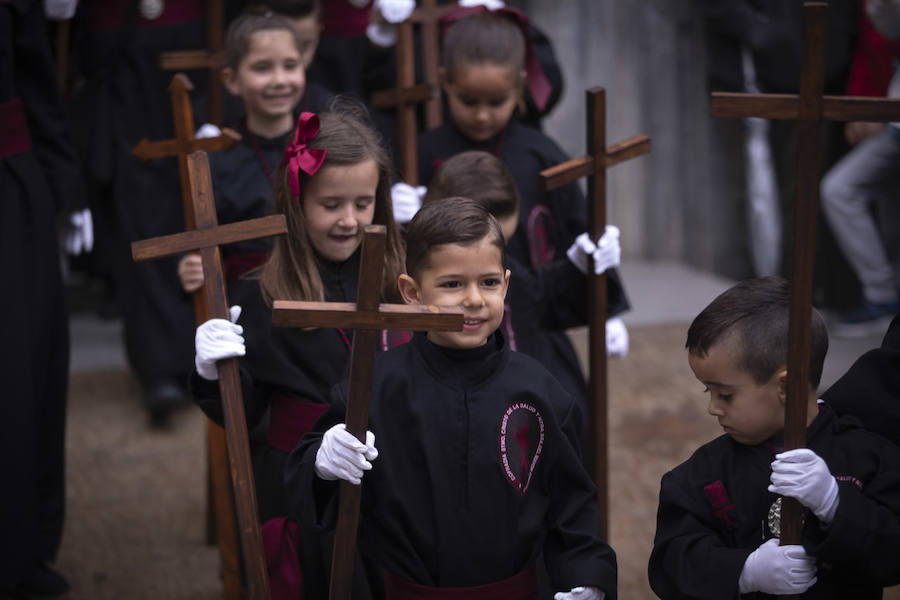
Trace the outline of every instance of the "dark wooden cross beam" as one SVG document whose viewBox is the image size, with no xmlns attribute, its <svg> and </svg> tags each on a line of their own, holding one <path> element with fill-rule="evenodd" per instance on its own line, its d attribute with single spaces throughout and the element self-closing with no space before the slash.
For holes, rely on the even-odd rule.
<svg viewBox="0 0 900 600">
<path fill-rule="evenodd" d="M 405 182 L 413 186 L 417 185 L 418 168 L 417 163 L 417 130 L 415 104 L 434 98 L 439 98 L 438 85 L 429 83 L 415 85 L 413 26 L 411 20 L 397 24 L 397 42 L 395 48 L 397 68 L 397 89 L 377 91 L 372 94 L 371 101 L 372 106 L 379 109 L 396 107 L 401 173 Z"/>
<path fill-rule="evenodd" d="M 346 429 L 365 444 L 373 374 L 374 359 L 381 330 L 390 329 L 421 331 L 460 331 L 463 326 L 463 312 L 458 308 L 412 305 L 379 304 L 378 299 L 382 288 L 386 230 L 384 226 L 372 225 L 366 227 L 362 248 L 356 304 L 348 303 L 274 301 L 273 323 L 278 326 L 304 327 L 337 327 L 354 329 L 351 357 L 346 415 Z M 345 481 L 340 482 L 338 517 L 333 553 L 329 596 L 330 600 L 350 600 L 361 493 L 361 487 Z"/>
<path fill-rule="evenodd" d="M 587 120 L 587 154 L 540 172 L 544 189 L 551 190 L 574 182 L 582 177 L 588 177 L 587 221 L 591 239 L 596 241 L 603 235 L 606 225 L 606 168 L 650 152 L 650 138 L 645 135 L 638 135 L 610 146 L 606 146 L 605 90 L 599 87 L 586 90 Z M 607 279 L 605 273 L 598 276 L 593 273 L 593 267 L 589 266 L 588 302 L 590 309 L 589 334 L 589 395 L 592 414 L 592 453 L 594 476 L 605 526 L 609 529 L 609 489 L 608 456 L 609 448 L 607 394 L 607 361 L 605 327 L 607 316 Z"/>
<path fill-rule="evenodd" d="M 229 319 L 229 309 L 219 245 L 286 233 L 286 224 L 283 214 L 218 227 L 207 156 L 206 152 L 195 152 L 188 157 L 188 175 L 194 220 L 197 230 L 132 243 L 133 260 L 139 261 L 197 251 L 201 253 L 204 275 L 204 289 L 209 317 Z M 266 565 L 259 525 L 246 422 L 237 359 L 233 358 L 218 362 L 219 383 L 223 404 L 227 452 L 231 468 L 231 475 L 249 596 L 253 600 L 269 599 Z M 238 597 L 240 597 L 240 579 L 238 579 Z M 219 517 L 233 518 L 230 514 Z"/>
<path fill-rule="evenodd" d="M 134 155 L 144 160 L 175 155 L 178 159 L 180 186 L 185 228 L 189 230 L 194 229 L 194 211 L 188 178 L 187 158 L 190 153 L 199 149 L 212 151 L 229 149 L 240 140 L 240 135 L 227 127 L 219 137 L 194 139 L 194 120 L 188 92 L 194 88 L 186 75 L 179 73 L 173 77 L 169 87 L 172 105 L 175 138 L 154 143 L 143 138 L 133 150 Z M 207 421 L 208 466 L 210 489 L 208 512 L 208 543 L 218 543 L 223 569 L 223 579 L 225 586 L 225 595 L 228 600 L 240 598 L 240 572 L 236 533 L 234 529 L 234 510 L 227 464 L 225 433 L 214 422 Z M 205 294 L 202 288 L 192 295 L 197 325 L 209 319 Z"/>
<path fill-rule="evenodd" d="M 208 49 L 203 50 L 174 51 L 161 54 L 160 65 L 161 70 L 180 71 L 198 69 L 208 69 L 208 78 L 207 117 L 208 121 L 219 126 L 223 125 L 224 115 L 224 100 L 223 85 L 220 78 L 220 72 L 224 64 L 224 14 L 222 0 L 207 0 L 207 39 Z"/>
<path fill-rule="evenodd" d="M 771 119 L 797 119 L 798 126 L 796 194 L 793 213 L 794 223 L 790 317 L 787 365 L 787 401 L 785 421 L 784 444 L 786 450 L 804 447 L 806 443 L 806 432 L 813 277 L 820 170 L 820 132 L 822 119 L 842 121 L 900 121 L 900 101 L 857 97 L 823 96 L 824 58 L 827 7 L 826 3 L 804 3 L 803 49 L 799 95 L 712 93 L 711 112 L 714 117 L 759 117 Z M 793 498 L 783 498 L 781 521 L 781 544 L 800 544 L 801 505 Z"/>
<path fill-rule="evenodd" d="M 438 75 L 440 59 L 440 32 L 438 24 L 445 13 L 457 7 L 457 3 L 453 2 L 438 6 L 436 0 L 420 0 L 419 5 L 413 12 L 409 20 L 419 26 L 425 83 L 436 87 L 440 84 Z M 442 125 L 442 102 L 439 94 L 428 99 L 425 104 L 425 129 L 429 130 Z"/>
</svg>

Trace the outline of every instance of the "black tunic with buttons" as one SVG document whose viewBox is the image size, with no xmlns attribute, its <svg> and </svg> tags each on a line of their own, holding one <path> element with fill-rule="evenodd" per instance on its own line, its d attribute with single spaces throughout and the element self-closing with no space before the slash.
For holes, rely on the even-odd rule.
<svg viewBox="0 0 900 600">
<path fill-rule="evenodd" d="M 416 334 L 411 343 L 376 356 L 369 419 L 379 455 L 363 478 L 362 507 L 358 546 L 364 573 L 358 567 L 355 598 L 383 596 L 382 574 L 385 569 L 411 582 L 437 587 L 468 587 L 503 580 L 526 569 L 542 551 L 554 589 L 566 591 L 579 584 L 600 587 L 611 600 L 616 594 L 616 555 L 603 539 L 596 490 L 582 464 L 578 447 L 582 413 L 558 382 L 529 356 L 509 351 L 500 333 L 495 333 L 484 346 L 469 350 L 450 349 L 431 344 L 423 334 Z M 325 430 L 344 421 L 346 382 L 333 389 L 332 405 L 289 458 L 285 477 L 293 514 L 302 527 L 323 533 L 334 528 L 337 483 L 316 477 L 313 464 Z M 317 590 L 307 584 L 307 597 L 316 597 Z"/>
<path fill-rule="evenodd" d="M 711 600 L 738 598 L 738 581 L 748 555 L 773 535 L 768 524 L 768 511 L 778 496 L 767 490 L 774 455 L 779 449 L 777 440 L 753 446 L 738 443 L 726 434 L 699 448 L 691 458 L 663 476 L 657 518 L 657 529 L 649 565 L 650 585 L 662 599 L 707 598 Z M 861 428 L 855 419 L 839 417 L 825 404 L 807 431 L 807 446 L 824 459 L 839 485 L 839 503 L 833 521 L 826 529 L 810 511 L 805 509 L 802 543 L 808 553 L 817 559 L 818 582 L 800 597 L 805 599 L 882 598 L 882 587 L 900 583 L 900 462 L 900 450 L 888 441 Z M 757 592 L 740 598 L 771 598 Z"/>
</svg>

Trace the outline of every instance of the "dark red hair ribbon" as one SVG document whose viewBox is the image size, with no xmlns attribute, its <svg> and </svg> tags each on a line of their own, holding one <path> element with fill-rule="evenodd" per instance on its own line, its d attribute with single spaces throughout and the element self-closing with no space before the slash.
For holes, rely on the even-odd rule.
<svg viewBox="0 0 900 600">
<path fill-rule="evenodd" d="M 299 198 L 300 190 L 299 171 L 303 171 L 309 175 L 314 175 L 321 167 L 327 155 L 327 150 L 308 148 L 307 143 L 315 138 L 319 130 L 319 119 L 316 114 L 309 112 L 303 112 L 299 117 L 294 138 L 286 148 L 281 165 L 288 164 L 289 180 L 293 196 Z"/>
<path fill-rule="evenodd" d="M 527 15 L 520 10 L 506 6 L 492 11 L 482 5 L 470 7 L 460 7 L 449 11 L 443 15 L 440 21 L 442 36 L 451 25 L 462 18 L 475 14 L 486 12 L 503 16 L 511 19 L 518 25 L 524 38 L 526 54 L 525 65 L 528 89 L 538 109 L 544 111 L 552 91 L 552 87 L 547 79 L 533 50 L 529 34 L 529 24 Z"/>
</svg>

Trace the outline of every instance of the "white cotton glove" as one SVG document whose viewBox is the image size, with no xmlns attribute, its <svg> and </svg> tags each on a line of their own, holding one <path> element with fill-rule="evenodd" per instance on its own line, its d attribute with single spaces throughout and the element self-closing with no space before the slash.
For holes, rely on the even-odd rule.
<svg viewBox="0 0 900 600">
<path fill-rule="evenodd" d="M 375 440 L 374 435 L 371 431 L 366 431 L 366 444 L 362 443 L 353 435 L 346 431 L 346 425 L 342 423 L 334 426 L 325 432 L 319 449 L 317 453 L 314 468 L 316 473 L 321 479 L 328 480 L 343 479 L 355 485 L 360 485 L 363 472 L 372 468 L 371 462 L 377 458 L 378 452 L 374 444 Z"/>
<path fill-rule="evenodd" d="M 373 44 L 382 48 L 388 48 L 393 47 L 396 43 L 397 37 L 396 30 L 396 26 L 392 24 L 383 22 L 373 22 L 368 24 L 365 32 L 367 37 Z"/>
<path fill-rule="evenodd" d="M 616 356 L 623 357 L 627 356 L 629 347 L 629 337 L 627 329 L 621 318 L 617 317 L 613 317 L 606 321 L 606 346 L 608 356 Z"/>
<path fill-rule="evenodd" d="M 388 23 L 395 24 L 402 22 L 409 18 L 416 6 L 415 0 L 375 0 L 373 7 L 379 12 Z"/>
<path fill-rule="evenodd" d="M 199 139 L 217 137 L 223 133 L 220 128 L 214 124 L 210 123 L 205 123 L 198 129 L 194 135 L 194 139 Z"/>
<path fill-rule="evenodd" d="M 608 269 L 619 265 L 621 253 L 619 238 L 620 234 L 618 228 L 612 225 L 607 225 L 604 233 L 597 244 L 593 243 L 587 233 L 579 235 L 568 250 L 567 255 L 571 262 L 583 273 L 587 273 L 588 267 L 588 256 L 592 256 L 594 263 L 594 273 L 599 275 Z"/>
<path fill-rule="evenodd" d="M 216 364 L 218 360 L 245 355 L 246 351 L 242 334 L 244 329 L 239 325 L 235 324 L 241 313 L 241 306 L 231 306 L 230 311 L 230 321 L 223 319 L 210 319 L 197 327 L 195 338 L 195 364 L 198 374 L 203 378 L 210 381 L 214 381 L 218 379 Z"/>
<path fill-rule="evenodd" d="M 778 595 L 791 595 L 803 593 L 816 582 L 816 569 L 815 559 L 807 554 L 801 545 L 779 545 L 779 540 L 774 538 L 765 542 L 749 555 L 744 564 L 739 580 L 739 590 L 741 594 L 756 592 Z"/>
<path fill-rule="evenodd" d="M 839 492 L 837 483 L 824 460 L 807 447 L 778 453 L 772 464 L 771 484 L 767 489 L 774 493 L 794 498 L 813 512 L 821 522 L 827 525 L 832 522 L 839 503 Z"/>
<path fill-rule="evenodd" d="M 421 207 L 422 201 L 428 189 L 424 186 L 413 187 L 403 182 L 398 182 L 391 187 L 391 196 L 393 207 L 394 218 L 396 223 L 401 224 L 408 223 L 415 215 Z"/>
<path fill-rule="evenodd" d="M 65 247 L 68 254 L 76 256 L 83 252 L 87 253 L 91 251 L 93 246 L 93 226 L 92 217 L 90 209 L 85 209 L 72 213 L 69 218 L 69 226 L 66 231 Z"/>
<path fill-rule="evenodd" d="M 504 7 L 506 3 L 501 0 L 459 0 L 458 4 L 463 7 L 484 6 L 490 11 L 497 10 Z"/>
<path fill-rule="evenodd" d="M 605 597 L 605 592 L 595 587 L 583 586 L 573 587 L 569 592 L 557 592 L 554 596 L 554 600 L 603 600 Z"/>
<path fill-rule="evenodd" d="M 44 0 L 44 11 L 47 18 L 55 20 L 67 20 L 73 17 L 77 7 L 78 0 Z"/>
</svg>

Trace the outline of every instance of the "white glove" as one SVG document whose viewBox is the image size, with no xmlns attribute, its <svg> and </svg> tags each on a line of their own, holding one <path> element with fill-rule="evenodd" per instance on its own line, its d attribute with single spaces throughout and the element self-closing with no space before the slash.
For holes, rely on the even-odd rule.
<svg viewBox="0 0 900 600">
<path fill-rule="evenodd" d="M 605 597 L 605 592 L 595 587 L 583 586 L 573 587 L 569 592 L 557 592 L 554 596 L 554 600 L 603 600 Z"/>
<path fill-rule="evenodd" d="M 375 440 L 374 435 L 371 431 L 366 431 L 366 444 L 362 443 L 353 435 L 346 431 L 346 425 L 342 423 L 334 426 L 325 432 L 319 449 L 317 453 L 314 467 L 316 474 L 321 478 L 327 480 L 343 479 L 355 485 L 360 485 L 363 472 L 372 468 L 371 462 L 377 458 L 378 452 L 374 444 Z"/>
<path fill-rule="evenodd" d="M 380 12 L 386 22 L 396 24 L 404 21 L 409 18 L 416 6 L 415 0 L 375 0 L 373 7 Z"/>
<path fill-rule="evenodd" d="M 66 232 L 65 247 L 69 255 L 77 256 L 83 252 L 87 253 L 91 251 L 93 246 L 93 228 L 92 217 L 90 209 L 85 209 L 72 213 L 69 218 L 69 226 Z"/>
<path fill-rule="evenodd" d="M 372 22 L 367 25 L 366 32 L 367 38 L 374 44 L 380 47 L 385 48 L 393 47 L 396 43 L 397 37 L 395 25 L 389 23 L 379 22 Z"/>
<path fill-rule="evenodd" d="M 198 374 L 203 378 L 210 381 L 214 381 L 218 379 L 216 364 L 218 360 L 245 355 L 246 351 L 242 334 L 244 329 L 239 325 L 235 324 L 241 313 L 241 306 L 231 306 L 230 311 L 230 322 L 224 319 L 210 319 L 197 327 L 195 338 L 195 364 Z"/>
<path fill-rule="evenodd" d="M 413 187 L 403 182 L 398 182 L 391 187 L 391 196 L 393 207 L 394 218 L 397 224 L 401 224 L 408 223 L 415 215 L 421 207 L 422 201 L 428 189 L 424 186 Z"/>
<path fill-rule="evenodd" d="M 807 507 L 826 525 L 831 523 L 839 503 L 839 492 L 837 483 L 824 460 L 807 447 L 776 454 L 776 459 L 772 464 L 771 484 L 767 489 L 774 493 L 794 498 Z"/>
<path fill-rule="evenodd" d="M 612 225 L 607 225 L 604 234 L 595 245 L 587 233 L 579 235 L 568 250 L 567 255 L 571 262 L 583 273 L 587 273 L 588 267 L 588 256 L 592 256 L 594 263 L 594 273 L 600 275 L 609 268 L 620 265 L 621 248 L 619 242 L 619 229 Z"/>
<path fill-rule="evenodd" d="M 616 356 L 623 357 L 627 356 L 629 345 L 629 337 L 627 329 L 621 318 L 617 317 L 613 317 L 606 321 L 606 344 L 608 356 Z"/>
<path fill-rule="evenodd" d="M 194 139 L 199 139 L 217 137 L 223 133 L 220 128 L 214 124 L 210 123 L 205 123 L 198 129 L 194 135 Z"/>
<path fill-rule="evenodd" d="M 774 538 L 765 542 L 749 555 L 744 564 L 739 580 L 739 592 L 743 594 L 759 591 L 764 593 L 778 595 L 791 595 L 803 593 L 816 582 L 816 569 L 815 559 L 807 554 L 802 546 L 798 545 L 779 546 L 779 540 Z"/>
<path fill-rule="evenodd" d="M 73 17 L 77 7 L 78 0 L 44 0 L 44 11 L 47 18 L 55 20 L 67 20 Z"/>
</svg>

